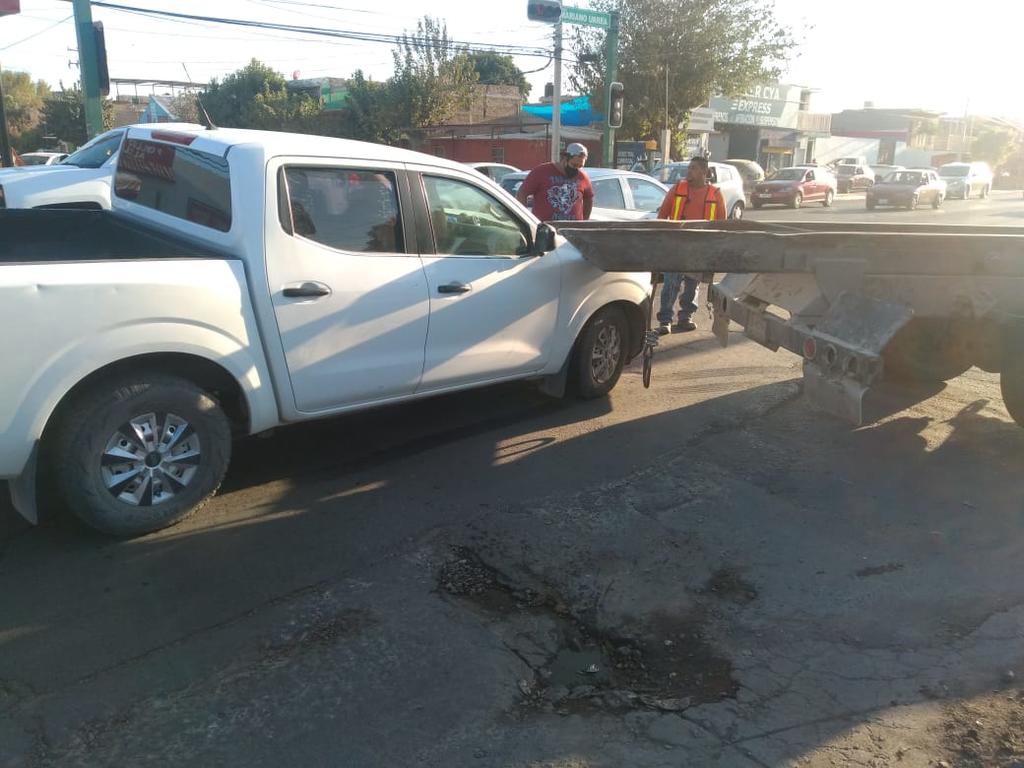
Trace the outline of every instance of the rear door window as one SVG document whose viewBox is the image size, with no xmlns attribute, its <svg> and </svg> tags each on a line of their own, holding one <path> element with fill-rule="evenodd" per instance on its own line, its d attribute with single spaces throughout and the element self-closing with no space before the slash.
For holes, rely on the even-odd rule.
<svg viewBox="0 0 1024 768">
<path fill-rule="evenodd" d="M 285 171 L 289 206 L 282 206 L 282 216 L 291 215 L 291 222 L 283 221 L 286 229 L 290 226 L 294 234 L 335 249 L 352 252 L 404 253 L 405 249 L 395 173 L 385 170 L 326 167 L 287 167 Z"/>
<path fill-rule="evenodd" d="M 594 195 L 593 205 L 599 207 L 621 209 L 625 209 L 625 202 L 620 182 L 618 178 L 608 178 L 610 179 L 592 180 Z"/>
<path fill-rule="evenodd" d="M 221 231 L 230 231 L 232 219 L 230 179 L 228 161 L 221 156 L 192 149 L 188 147 L 137 139 L 126 139 L 121 148 L 115 180 L 115 193 L 117 197 L 137 203 L 177 218 Z"/>
</svg>

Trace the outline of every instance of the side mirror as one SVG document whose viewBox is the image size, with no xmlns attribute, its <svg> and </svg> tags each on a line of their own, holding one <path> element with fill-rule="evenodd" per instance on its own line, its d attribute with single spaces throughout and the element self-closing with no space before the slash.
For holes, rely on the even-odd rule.
<svg viewBox="0 0 1024 768">
<path fill-rule="evenodd" d="M 537 256 L 541 256 L 548 252 L 554 250 L 556 231 L 550 224 L 544 223 L 540 223 L 537 228 L 532 251 L 532 255 Z"/>
</svg>

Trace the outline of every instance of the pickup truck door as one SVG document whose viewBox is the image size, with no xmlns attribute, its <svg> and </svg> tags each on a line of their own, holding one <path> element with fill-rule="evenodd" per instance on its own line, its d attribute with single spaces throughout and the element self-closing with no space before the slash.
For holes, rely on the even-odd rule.
<svg viewBox="0 0 1024 768">
<path fill-rule="evenodd" d="M 401 164 L 344 162 L 298 158 L 292 161 L 273 161 L 268 168 L 268 186 L 277 189 L 277 216 L 266 217 L 266 265 L 269 288 L 297 410 L 310 413 L 412 394 L 422 373 L 429 312 L 429 301 L 425 274 L 415 243 L 415 230 L 409 210 L 408 178 Z"/>
<path fill-rule="evenodd" d="M 430 294 L 430 322 L 423 375 L 418 392 L 519 376 L 541 370 L 550 357 L 556 330 L 561 282 L 560 262 L 557 255 L 530 256 L 534 227 L 480 182 L 440 170 L 422 172 L 412 177 L 413 194 L 419 194 L 428 224 L 422 256 Z"/>
</svg>

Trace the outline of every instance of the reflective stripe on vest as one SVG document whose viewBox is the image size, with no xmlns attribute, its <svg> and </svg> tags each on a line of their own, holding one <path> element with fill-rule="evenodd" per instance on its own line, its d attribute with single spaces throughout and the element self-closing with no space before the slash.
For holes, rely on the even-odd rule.
<svg viewBox="0 0 1024 768">
<path fill-rule="evenodd" d="M 717 192 L 717 188 L 709 184 L 705 186 L 705 195 L 704 204 L 705 212 L 709 214 L 706 220 L 714 221 L 717 208 L 717 203 L 711 197 L 713 191 Z M 685 206 L 689 199 L 689 187 L 687 183 L 687 190 L 685 195 L 676 192 L 672 215 L 672 220 L 682 220 Z M 674 189 L 679 190 L 679 184 Z"/>
</svg>

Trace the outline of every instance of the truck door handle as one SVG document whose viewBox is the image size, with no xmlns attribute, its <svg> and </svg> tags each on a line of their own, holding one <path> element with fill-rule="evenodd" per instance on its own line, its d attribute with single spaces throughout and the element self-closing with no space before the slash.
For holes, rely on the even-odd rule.
<svg viewBox="0 0 1024 768">
<path fill-rule="evenodd" d="M 461 294 L 466 293 L 472 290 L 472 285 L 459 282 L 453 282 L 448 284 L 438 286 L 438 293 L 443 294 Z"/>
<path fill-rule="evenodd" d="M 322 283 L 311 281 L 286 286 L 283 290 L 283 296 L 290 298 L 314 298 L 326 296 L 331 293 L 331 289 L 326 285 Z"/>
</svg>

